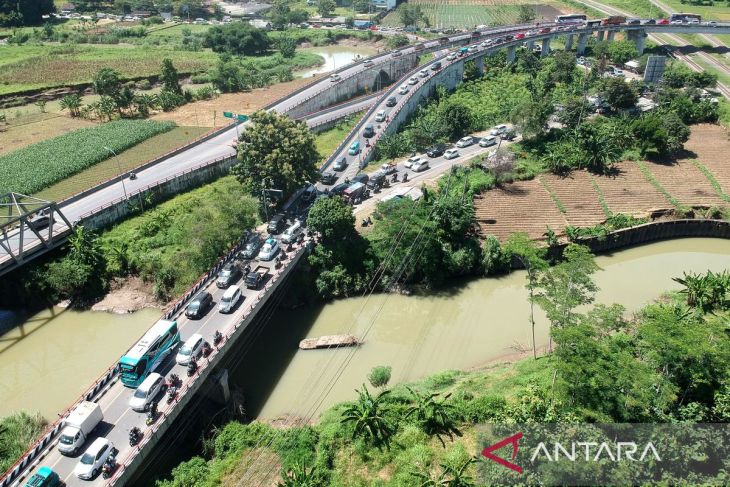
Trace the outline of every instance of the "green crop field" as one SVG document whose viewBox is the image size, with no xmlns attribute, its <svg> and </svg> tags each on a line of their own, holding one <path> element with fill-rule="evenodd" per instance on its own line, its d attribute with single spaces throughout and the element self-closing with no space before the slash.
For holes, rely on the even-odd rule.
<svg viewBox="0 0 730 487">
<path fill-rule="evenodd" d="M 94 73 L 104 67 L 113 67 L 121 73 L 124 78 L 131 78 L 158 75 L 163 57 L 169 57 L 180 73 L 189 73 L 210 68 L 218 57 L 210 51 L 193 52 L 169 50 L 159 47 L 155 48 L 126 45 L 26 45 L 16 46 L 6 45 L 0 46 L 0 95 L 9 94 L 34 89 L 73 85 L 90 82 Z"/>
<path fill-rule="evenodd" d="M 124 120 L 118 120 L 103 125 L 81 129 L 19 149 L 0 157 L 0 193 L 13 192 L 31 194 L 71 176 L 110 157 L 109 148 L 118 154 L 127 149 L 155 135 L 171 130 L 175 125 L 171 122 Z"/>
<path fill-rule="evenodd" d="M 684 3 L 680 0 L 660 0 L 666 5 L 676 12 L 696 13 L 702 15 L 705 20 L 730 21 L 730 7 L 724 1 L 715 1 L 713 6 L 699 5 L 692 5 Z"/>
</svg>

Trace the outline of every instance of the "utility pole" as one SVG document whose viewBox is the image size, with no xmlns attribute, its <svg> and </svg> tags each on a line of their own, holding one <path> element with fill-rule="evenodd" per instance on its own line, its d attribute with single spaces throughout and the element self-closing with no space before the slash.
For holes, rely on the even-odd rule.
<svg viewBox="0 0 730 487">
<path fill-rule="evenodd" d="M 128 198 L 123 176 L 120 163 L 117 155 L 112 149 L 107 146 L 103 146 L 104 148 L 105 149 L 112 153 L 117 159 L 117 164 L 119 173 L 119 177 L 120 181 L 122 184 L 124 195 L 125 200 L 129 199 Z"/>
</svg>

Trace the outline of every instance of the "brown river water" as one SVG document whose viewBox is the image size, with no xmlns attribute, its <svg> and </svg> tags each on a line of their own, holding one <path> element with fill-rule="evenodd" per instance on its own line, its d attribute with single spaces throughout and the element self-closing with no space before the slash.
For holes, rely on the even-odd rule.
<svg viewBox="0 0 730 487">
<path fill-rule="evenodd" d="M 464 280 L 441 292 L 427 296 L 375 295 L 368 298 L 352 298 L 310 308 L 277 311 L 246 358 L 231 374 L 231 382 L 245 393 L 249 415 L 268 418 L 291 414 L 308 417 L 339 401 L 354 397 L 353 389 L 361 385 L 372 366 L 389 365 L 394 369 L 391 383 L 418 379 L 446 369 L 468 369 L 530 348 L 529 308 L 523 271 L 503 277 Z M 94 312 L 75 312 L 55 308 L 28 318 L 22 325 L 0 337 L 0 416 L 19 409 L 40 410 L 49 420 L 66 408 L 159 317 L 160 310 L 146 310 L 123 316 Z M 595 277 L 600 289 L 597 302 L 623 304 L 631 312 L 667 290 L 679 288 L 671 279 L 685 271 L 700 272 L 730 268 L 730 242 L 718 239 L 683 239 L 651 244 L 597 257 L 601 269 Z M 349 332 L 361 336 L 367 331 L 364 344 L 356 349 L 301 351 L 296 348 L 301 338 Z M 537 307 L 537 343 L 544 347 L 547 341 L 547 323 Z"/>
</svg>

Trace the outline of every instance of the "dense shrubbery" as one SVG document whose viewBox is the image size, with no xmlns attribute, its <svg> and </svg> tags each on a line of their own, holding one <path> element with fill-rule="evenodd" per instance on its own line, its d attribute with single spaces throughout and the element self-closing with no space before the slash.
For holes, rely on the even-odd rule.
<svg viewBox="0 0 730 487">
<path fill-rule="evenodd" d="M 123 120 L 113 122 L 94 127 L 80 129 L 22 148 L 0 157 L 0 193 L 13 191 L 28 194 L 34 193 L 57 182 L 81 171 L 110 157 L 110 152 L 107 147 L 119 153 L 155 135 L 171 130 L 175 124 L 170 122 Z"/>
<path fill-rule="evenodd" d="M 20 456 L 24 452 L 29 448 L 42 432 L 46 422 L 39 413 L 31 414 L 24 412 L 18 412 L 0 419 L 0 471 L 5 472 Z"/>
<path fill-rule="evenodd" d="M 271 47 L 271 41 L 265 31 L 257 28 L 245 22 L 236 22 L 230 24 L 219 26 L 213 26 L 206 32 L 205 37 L 204 46 L 209 47 L 215 52 L 244 56 L 257 55 L 264 53 Z"/>
</svg>

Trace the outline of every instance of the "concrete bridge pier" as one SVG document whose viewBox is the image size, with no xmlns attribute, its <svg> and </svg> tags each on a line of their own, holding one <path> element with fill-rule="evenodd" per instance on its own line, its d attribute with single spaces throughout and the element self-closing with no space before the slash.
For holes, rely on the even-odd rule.
<svg viewBox="0 0 730 487">
<path fill-rule="evenodd" d="M 597 31 L 596 35 L 598 41 L 602 41 L 604 40 L 605 32 L 606 31 Z"/>
<path fill-rule="evenodd" d="M 574 39 L 574 35 L 573 34 L 569 34 L 566 39 L 565 46 L 565 51 L 572 50 L 573 46 Z"/>
<path fill-rule="evenodd" d="M 508 46 L 506 51 L 507 55 L 506 56 L 506 60 L 507 64 L 512 64 L 515 60 L 516 46 Z"/>
<path fill-rule="evenodd" d="M 582 33 L 578 35 L 577 51 L 577 55 L 581 56 L 585 54 L 585 50 L 587 42 L 588 37 L 588 33 Z"/>
<path fill-rule="evenodd" d="M 608 42 L 612 42 L 614 39 L 616 31 L 611 30 L 613 31 L 607 31 L 607 40 Z"/>
<path fill-rule="evenodd" d="M 633 41 L 640 57 L 642 55 L 645 47 L 645 41 L 647 36 L 646 32 L 642 29 L 643 30 L 632 30 L 626 31 L 626 35 L 628 40 Z"/>
<path fill-rule="evenodd" d="M 545 57 L 549 55 L 550 53 L 550 38 L 546 38 L 542 40 L 541 57 Z"/>
<path fill-rule="evenodd" d="M 476 67 L 480 75 L 484 75 L 484 55 L 480 57 L 476 58 L 474 62 L 475 62 Z"/>
</svg>

